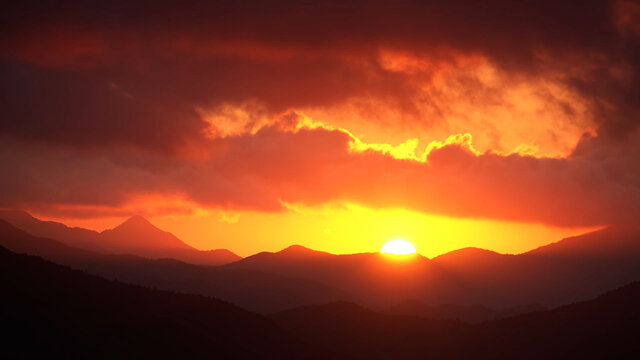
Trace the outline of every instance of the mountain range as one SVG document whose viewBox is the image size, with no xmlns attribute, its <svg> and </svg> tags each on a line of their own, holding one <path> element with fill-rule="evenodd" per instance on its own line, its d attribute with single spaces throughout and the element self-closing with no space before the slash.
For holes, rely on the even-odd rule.
<svg viewBox="0 0 640 360">
<path fill-rule="evenodd" d="M 596 296 L 602 292 L 640 279 L 640 231 L 638 227 L 611 227 L 567 239 L 518 255 L 505 255 L 482 249 L 468 248 L 458 250 L 430 259 L 417 255 L 407 256 L 400 260 L 377 253 L 367 253 L 348 255 L 335 255 L 294 246 L 276 253 L 263 252 L 223 266 L 223 268 L 261 271 L 297 277 L 331 285 L 339 289 L 359 295 L 355 302 L 378 309 L 393 307 L 407 300 L 418 300 L 430 305 L 454 304 L 468 306 L 482 305 L 497 309 L 518 308 L 534 306 L 552 307 Z"/>
<path fill-rule="evenodd" d="M 157 290 L 104 279 L 32 256 L 22 255 L 0 248 L 0 286 L 4 293 L 0 300 L 0 317 L 5 333 L 0 353 L 3 358 L 57 357 L 68 358 L 227 358 L 245 359 L 264 358 L 293 359 L 450 359 L 473 358 L 512 359 L 569 358 L 601 358 L 634 359 L 640 355 L 637 339 L 640 333 L 640 282 L 635 282 L 592 299 L 556 308 L 474 325 L 458 321 L 430 320 L 414 316 L 382 314 L 352 303 L 344 302 L 305 306 L 283 311 L 267 317 L 246 311 L 226 302 L 207 297 Z"/>
<path fill-rule="evenodd" d="M 287 359 L 323 359 L 335 357 L 331 353 L 304 343 L 279 327 L 271 320 L 223 301 L 208 297 L 155 290 L 108 280 L 52 263 L 36 257 L 16 254 L 0 247 L 0 286 L 4 294 L 0 299 L 0 319 L 5 330 L 0 354 L 1 358 L 98 358 L 103 359 L 126 358 L 233 358 L 252 359 L 266 356 Z"/>
<path fill-rule="evenodd" d="M 594 297 L 606 291 L 640 279 L 640 232 L 637 226 L 610 227 L 547 245 L 519 255 L 507 255 L 476 248 L 461 249 L 430 259 L 416 254 L 400 258 L 374 253 L 335 255 L 294 245 L 276 253 L 264 252 L 218 266 L 202 266 L 190 264 L 183 258 L 161 259 L 149 248 L 171 249 L 177 254 L 187 246 L 173 236 L 154 227 L 143 218 L 134 217 L 112 230 L 99 233 L 38 220 L 21 214 L 26 233 L 7 223 L 0 222 L 0 244 L 13 251 L 41 256 L 72 267 L 105 277 L 157 288 L 218 297 L 254 311 L 271 313 L 298 306 L 339 301 L 348 301 L 389 313 L 416 315 L 436 319 L 458 319 L 470 322 L 479 322 L 561 305 Z M 102 241 L 97 244 L 132 250 L 115 255 L 107 255 L 86 245 L 81 249 L 71 246 L 86 238 L 78 234 L 97 234 Z M 156 255 L 144 257 L 145 251 Z M 45 230 L 56 239 L 46 237 Z"/>
<path fill-rule="evenodd" d="M 56 240 L 72 247 L 107 254 L 132 254 L 154 259 L 163 258 L 171 258 L 199 265 L 219 265 L 239 260 L 241 257 L 226 249 L 220 249 L 203 251 L 194 248 L 185 243 L 169 232 L 162 231 L 140 216 L 133 216 L 115 228 L 99 232 L 76 227 L 69 227 L 61 223 L 50 221 L 42 221 L 35 218 L 26 212 L 18 210 L 0 210 L 0 218 L 32 235 Z"/>
<path fill-rule="evenodd" d="M 110 279 L 167 290 L 211 296 L 226 300 L 250 310 L 266 313 L 273 312 L 305 304 L 318 304 L 352 297 L 330 286 L 307 280 L 284 276 L 261 271 L 228 269 L 210 266 L 200 266 L 173 259 L 149 259 L 134 255 L 109 255 L 71 247 L 56 240 L 33 236 L 0 219 L 0 245 L 14 252 L 40 256 L 49 260 Z"/>
<path fill-rule="evenodd" d="M 606 293 L 592 300 L 569 304 L 552 310 L 538 311 L 494 321 L 489 321 L 474 325 L 448 320 L 428 320 L 420 317 L 382 314 L 352 303 L 342 302 L 302 307 L 285 311 L 272 315 L 278 325 L 297 335 L 302 341 L 323 346 L 341 354 L 363 359 L 594 359 L 636 359 L 640 354 L 637 339 L 640 333 L 640 282 L 635 282 Z"/>
</svg>

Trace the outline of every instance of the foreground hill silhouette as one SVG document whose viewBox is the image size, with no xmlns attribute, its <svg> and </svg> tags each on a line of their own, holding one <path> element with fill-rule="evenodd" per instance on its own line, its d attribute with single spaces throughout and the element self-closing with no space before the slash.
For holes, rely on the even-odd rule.
<svg viewBox="0 0 640 360">
<path fill-rule="evenodd" d="M 473 325 L 458 322 L 427 320 L 418 317 L 380 314 L 354 304 L 341 302 L 317 306 L 306 306 L 272 315 L 279 325 L 309 342 L 322 345 L 344 354 L 366 359 L 530 359 L 567 358 L 571 359 L 594 358 L 637 359 L 640 354 L 640 345 L 637 340 L 640 334 L 640 282 L 635 282 L 619 289 L 607 293 L 593 300 L 571 304 L 548 311 L 533 312 L 525 315 Z"/>
<path fill-rule="evenodd" d="M 272 321 L 228 303 L 211 298 L 161 291 L 110 281 L 26 255 L 18 255 L 0 247 L 0 285 L 3 291 L 0 310 L 4 332 L 1 353 L 3 358 L 26 358 L 40 356 L 68 358 L 261 358 L 318 359 L 336 357 L 303 343 L 276 326 Z"/>
<path fill-rule="evenodd" d="M 384 313 L 402 315 L 414 315 L 429 319 L 440 320 L 458 320 L 470 323 L 477 323 L 509 317 L 532 312 L 545 310 L 545 306 L 534 304 L 501 309 L 493 309 L 480 305 L 462 305 L 452 304 L 430 305 L 420 300 L 407 300 L 384 310 Z"/>
<path fill-rule="evenodd" d="M 250 310 L 266 313 L 282 310 L 304 304 L 315 304 L 353 297 L 328 286 L 311 281 L 251 270 L 237 270 L 195 265 L 171 259 L 153 260 L 131 255 L 106 255 L 70 247 L 55 240 L 32 236 L 0 219 L 0 245 L 14 252 L 34 255 L 111 279 L 118 279 L 125 282 L 194 294 L 202 294 L 227 300 Z"/>
<path fill-rule="evenodd" d="M 114 229 L 106 230 L 101 233 L 81 228 L 70 228 L 63 224 L 51 221 L 42 221 L 35 218 L 26 212 L 15 210 L 0 210 L 0 218 L 32 235 L 56 240 L 72 247 L 108 254 L 131 254 L 151 258 L 174 258 L 185 262 L 202 265 L 221 265 L 239 260 L 241 257 L 225 249 L 202 251 L 188 245 L 169 232 L 162 231 L 140 216 L 133 216 Z"/>
</svg>

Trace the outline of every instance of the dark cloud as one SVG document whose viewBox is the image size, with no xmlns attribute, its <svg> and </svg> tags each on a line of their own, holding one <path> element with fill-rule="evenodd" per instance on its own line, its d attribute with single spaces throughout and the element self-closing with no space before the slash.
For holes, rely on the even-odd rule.
<svg viewBox="0 0 640 360">
<path fill-rule="evenodd" d="M 0 17 L 0 44 L 2 172 L 1 204 L 66 203 L 117 207 L 139 193 L 179 193 L 199 204 L 239 209 L 282 210 L 280 200 L 316 204 L 333 200 L 348 200 L 375 206 L 405 206 L 422 211 L 459 216 L 474 216 L 565 225 L 591 225 L 626 219 L 638 210 L 638 146 L 640 39 L 633 21 L 637 15 L 636 2 L 588 1 L 378 1 L 318 2 L 156 1 L 150 2 L 24 1 L 5 8 Z M 448 104 L 437 104 L 438 87 L 418 96 L 421 86 L 432 81 L 442 69 L 477 55 L 511 79 L 540 79 L 563 84 L 589 105 L 598 126 L 596 137 L 584 137 L 569 158 L 541 159 L 519 155 L 475 154 L 456 144 L 431 152 L 427 164 L 393 158 L 374 151 L 355 154 L 347 151 L 350 138 L 345 132 L 319 129 L 294 132 L 279 122 L 255 132 L 214 139 L 206 137 L 210 125 L 197 109 L 214 109 L 226 103 L 258 102 L 268 118 L 291 108 L 327 107 L 361 98 L 383 102 L 399 112 L 416 112 L 419 104 L 431 101 L 435 110 L 445 112 Z M 471 75 L 460 82 L 467 90 L 459 94 L 479 105 L 501 99 Z M 383 50 L 429 61 L 417 70 L 393 69 L 379 59 Z M 571 118 L 576 112 L 571 104 L 548 95 Z M 495 139 L 499 139 L 502 130 L 495 124 Z"/>
<path fill-rule="evenodd" d="M 99 147 L 131 144 L 167 153 L 188 141 L 197 141 L 206 123 L 196 113 L 194 109 L 179 103 L 165 103 L 145 94 L 132 95 L 105 76 L 72 71 L 63 71 L 44 69 L 28 65 L 3 62 L 0 66 L 0 74 L 2 78 L 0 104 L 3 114 L 0 123 L 0 131 L 16 138 L 77 146 L 90 149 Z"/>
<path fill-rule="evenodd" d="M 5 56 L 55 68 L 93 70 L 84 75 L 116 83 L 131 94 L 176 106 L 203 106 L 226 101 L 240 102 L 256 98 L 277 113 L 291 107 L 330 105 L 357 96 L 375 97 L 395 102 L 401 110 L 411 109 L 412 93 L 416 91 L 412 76 L 382 68 L 378 60 L 379 49 L 391 49 L 451 62 L 459 54 L 482 54 L 504 71 L 538 73 L 549 71 L 549 67 L 564 69 L 592 65 L 591 58 L 603 59 L 589 74 L 576 77 L 567 72 L 565 81 L 582 89 L 591 96 L 603 96 L 589 92 L 612 65 L 632 59 L 637 50 L 620 32 L 615 22 L 615 3 L 607 1 L 541 2 L 490 1 L 479 4 L 474 1 L 447 1 L 413 2 L 409 1 L 297 2 L 292 1 L 264 2 L 90 2 L 72 1 L 60 6 L 59 2 L 20 3 L 19 7 L 4 12 L 2 44 Z M 420 75 L 423 82 L 437 68 Z"/>
</svg>

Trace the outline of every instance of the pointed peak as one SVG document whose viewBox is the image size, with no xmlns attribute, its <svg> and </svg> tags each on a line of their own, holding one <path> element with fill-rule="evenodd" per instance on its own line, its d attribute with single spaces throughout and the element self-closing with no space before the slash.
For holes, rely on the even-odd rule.
<svg viewBox="0 0 640 360">
<path fill-rule="evenodd" d="M 125 221 L 125 223 L 138 223 L 147 224 L 151 225 L 151 224 L 147 219 L 140 215 L 134 215 Z"/>
<path fill-rule="evenodd" d="M 294 244 L 276 253 L 278 254 L 295 255 L 301 256 L 299 255 L 310 255 L 329 254 L 329 253 L 318 251 L 299 245 Z"/>
<path fill-rule="evenodd" d="M 315 250 L 312 250 L 306 247 L 300 245 L 294 244 L 295 245 L 291 245 L 284 249 L 280 251 L 281 253 L 284 252 L 312 252 Z"/>
<path fill-rule="evenodd" d="M 113 245 L 121 249 L 165 249 L 188 249 L 193 250 L 195 249 L 183 242 L 174 235 L 157 227 L 141 216 L 137 215 L 131 217 L 113 229 L 105 230 L 100 234 Z"/>
<path fill-rule="evenodd" d="M 151 223 L 145 218 L 139 215 L 134 215 L 113 229 L 151 229 L 160 230 Z"/>
</svg>

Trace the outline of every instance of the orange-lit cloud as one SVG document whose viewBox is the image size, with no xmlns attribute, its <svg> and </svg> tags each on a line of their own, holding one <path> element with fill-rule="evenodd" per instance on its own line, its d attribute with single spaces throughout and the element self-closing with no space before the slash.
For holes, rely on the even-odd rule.
<svg viewBox="0 0 640 360">
<path fill-rule="evenodd" d="M 25 193 L 15 192 L 15 202 L 31 195 L 33 201 L 47 200 L 56 203 L 72 200 L 78 203 L 95 202 L 113 206 L 121 206 L 140 193 L 175 193 L 200 206 L 241 210 L 284 211 L 283 202 L 315 205 L 338 200 L 344 200 L 377 208 L 400 207 L 428 213 L 462 217 L 477 217 L 572 226 L 596 225 L 631 220 L 638 206 L 632 174 L 637 170 L 632 158 L 604 158 L 577 154 L 567 159 L 539 158 L 517 154 L 505 155 L 489 152 L 481 153 L 474 149 L 470 135 L 455 135 L 440 143 L 431 143 L 421 153 L 411 146 L 391 147 L 365 144 L 346 131 L 316 125 L 309 127 L 292 122 L 296 119 L 305 122 L 307 118 L 290 113 L 253 133 L 212 139 L 208 146 L 209 152 L 206 158 L 160 160 L 140 153 L 134 158 L 105 159 L 103 163 L 90 165 L 84 160 L 76 162 L 73 170 L 56 156 L 21 159 L 20 163 L 34 166 L 34 171 L 56 171 L 56 176 L 47 182 L 49 189 L 60 188 L 57 192 L 37 188 L 38 184 L 17 168 L 11 169 L 16 178 L 22 178 Z M 99 178 L 98 174 L 106 170 L 110 177 Z M 85 187 L 78 186 L 78 181 L 87 183 Z"/>
<path fill-rule="evenodd" d="M 64 7 L 46 1 L 20 4 L 0 16 L 4 25 L 0 41 L 1 108 L 0 135 L 0 178 L 0 206 L 22 206 L 55 216 L 119 216 L 136 211 L 155 216 L 216 210 L 221 224 L 234 223 L 247 212 L 288 213 L 294 210 L 284 204 L 319 207 L 329 203 L 346 203 L 382 211 L 399 208 L 420 213 L 463 218 L 482 218 L 565 226 L 592 226 L 632 220 L 640 204 L 638 129 L 640 83 L 636 21 L 638 5 L 635 1 L 546 2 L 530 3 L 499 1 L 482 7 L 466 2 L 436 1 L 427 3 L 378 1 L 306 4 L 283 2 L 216 3 L 206 2 L 142 4 L 116 1 L 89 6 L 73 1 Z"/>
</svg>

